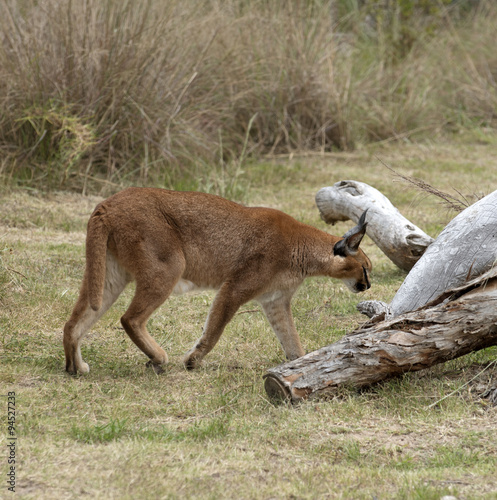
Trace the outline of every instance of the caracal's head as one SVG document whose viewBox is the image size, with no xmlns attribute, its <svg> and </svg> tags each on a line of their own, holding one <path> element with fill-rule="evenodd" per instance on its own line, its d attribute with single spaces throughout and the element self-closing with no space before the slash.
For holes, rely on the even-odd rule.
<svg viewBox="0 0 497 500">
<path fill-rule="evenodd" d="M 334 259 L 333 263 L 334 277 L 341 279 L 353 293 L 363 292 L 371 287 L 369 277 L 372 267 L 370 260 L 366 255 L 359 247 L 366 230 L 367 223 L 366 220 L 367 209 L 361 216 L 357 225 L 346 233 L 334 246 Z"/>
</svg>

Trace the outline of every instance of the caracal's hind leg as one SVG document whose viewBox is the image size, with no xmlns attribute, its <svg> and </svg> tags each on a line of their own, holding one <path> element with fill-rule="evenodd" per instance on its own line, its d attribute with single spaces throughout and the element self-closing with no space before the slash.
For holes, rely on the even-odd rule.
<svg viewBox="0 0 497 500">
<path fill-rule="evenodd" d="M 300 339 L 295 327 L 291 310 L 291 300 L 293 295 L 293 291 L 279 291 L 266 294 L 257 298 L 262 306 L 265 314 L 284 350 L 286 355 L 289 360 L 297 359 L 305 354 L 301 344 Z"/>
<path fill-rule="evenodd" d="M 83 338 L 88 332 L 92 326 L 110 307 L 113 304 L 130 280 L 125 270 L 118 263 L 112 255 L 108 252 L 106 263 L 106 276 L 104 288 L 102 307 L 97 311 L 92 310 L 89 303 L 87 289 L 87 275 L 86 271 L 83 281 L 78 300 L 74 308 L 70 318 L 64 326 L 64 332 L 63 341 L 65 353 L 66 365 L 66 371 L 71 374 L 90 372 L 88 364 L 84 362 L 81 355 L 80 344 Z"/>
<path fill-rule="evenodd" d="M 136 288 L 135 295 L 128 309 L 122 317 L 121 322 L 126 332 L 139 349 L 147 355 L 150 360 L 147 365 L 153 367 L 156 373 L 160 373 L 164 370 L 160 367 L 169 360 L 167 354 L 150 335 L 146 327 L 147 322 L 152 313 L 169 297 L 184 271 L 184 260 L 181 255 L 176 257 L 170 256 L 167 262 L 157 260 L 153 265 L 147 266 L 147 271 L 142 271 L 136 278 Z"/>
</svg>

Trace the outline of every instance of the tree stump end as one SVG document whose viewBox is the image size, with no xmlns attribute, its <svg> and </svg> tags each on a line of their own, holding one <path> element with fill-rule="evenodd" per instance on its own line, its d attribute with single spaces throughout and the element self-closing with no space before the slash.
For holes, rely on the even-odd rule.
<svg viewBox="0 0 497 500">
<path fill-rule="evenodd" d="M 269 398 L 273 403 L 277 404 L 286 402 L 290 402 L 292 399 L 290 389 L 274 376 L 270 374 L 266 374 L 264 377 L 264 387 L 267 394 Z"/>
</svg>

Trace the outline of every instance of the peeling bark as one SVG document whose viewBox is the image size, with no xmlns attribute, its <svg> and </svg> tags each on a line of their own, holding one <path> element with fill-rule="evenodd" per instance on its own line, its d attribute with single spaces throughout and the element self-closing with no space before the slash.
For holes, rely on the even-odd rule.
<svg viewBox="0 0 497 500">
<path fill-rule="evenodd" d="M 409 271 L 423 254 L 428 246 L 432 243 L 433 239 L 403 216 L 382 193 L 367 184 L 351 180 L 337 182 L 331 187 L 322 188 L 316 195 L 316 203 L 322 218 L 326 223 L 333 224 L 337 222 L 350 219 L 357 223 L 358 219 L 366 209 L 368 210 L 367 221 L 368 221 L 367 234 L 394 264 L 404 270 Z"/>
<path fill-rule="evenodd" d="M 358 309 L 369 317 L 383 313 L 394 316 L 422 307 L 447 290 L 459 286 L 490 269 L 497 259 L 497 191 L 494 191 L 460 213 L 448 224 L 415 265 L 402 284 L 389 305 L 375 301 L 359 303 Z"/>
<path fill-rule="evenodd" d="M 341 385 L 367 386 L 406 372 L 420 370 L 493 345 L 497 345 L 497 269 L 493 268 L 489 272 L 462 286 L 446 292 L 422 309 L 400 315 L 390 319 L 372 321 L 357 329 L 337 342 L 292 361 L 269 370 L 265 377 L 265 390 L 272 400 L 289 400 L 293 402 L 322 395 L 331 394 Z"/>
</svg>

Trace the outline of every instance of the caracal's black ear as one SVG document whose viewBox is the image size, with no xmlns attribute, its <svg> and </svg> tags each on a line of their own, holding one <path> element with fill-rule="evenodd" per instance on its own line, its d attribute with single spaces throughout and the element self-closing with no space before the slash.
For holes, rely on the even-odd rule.
<svg viewBox="0 0 497 500">
<path fill-rule="evenodd" d="M 337 242 L 334 247 L 334 255 L 341 256 L 345 257 L 349 255 L 355 255 L 357 252 L 360 244 L 366 232 L 367 222 L 365 221 L 367 212 L 369 210 L 365 210 L 361 216 L 356 226 L 345 233 L 342 240 Z"/>
</svg>

